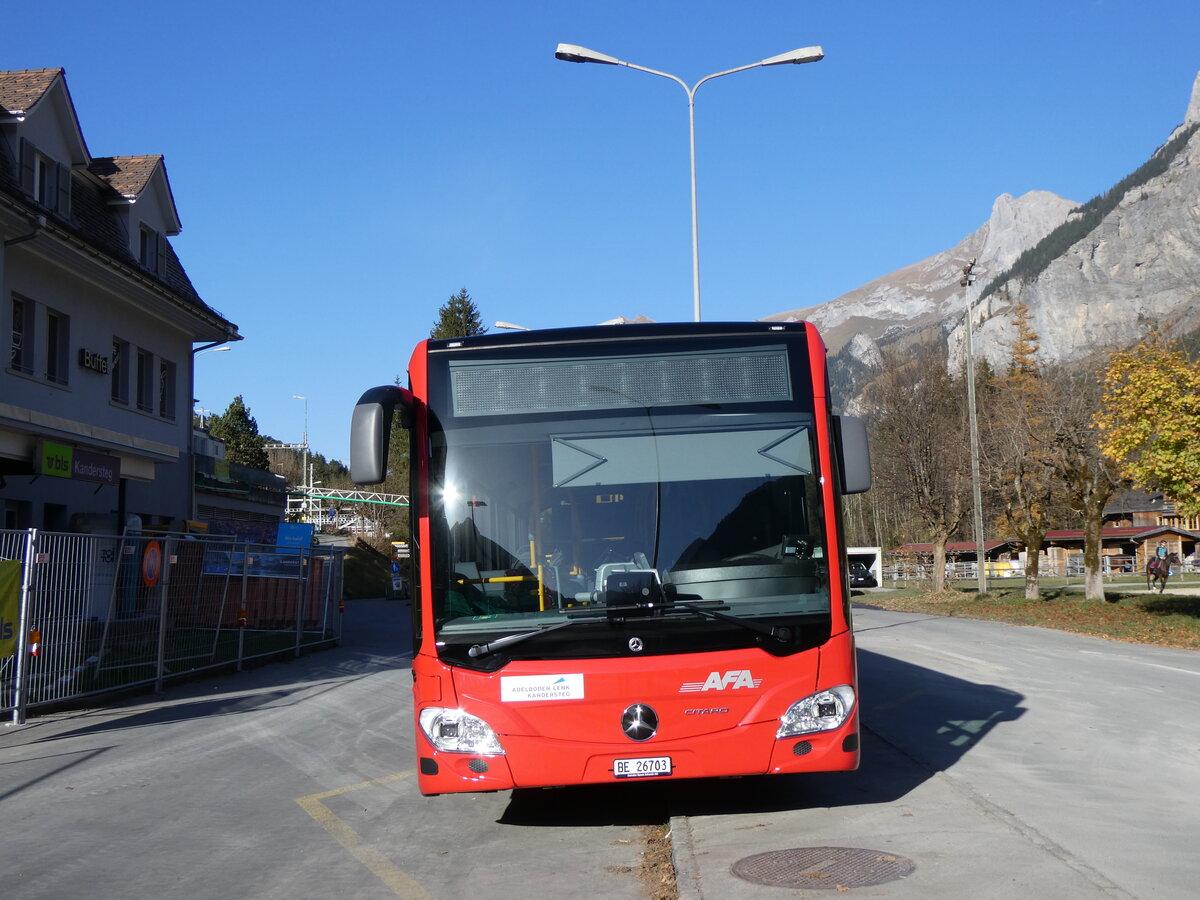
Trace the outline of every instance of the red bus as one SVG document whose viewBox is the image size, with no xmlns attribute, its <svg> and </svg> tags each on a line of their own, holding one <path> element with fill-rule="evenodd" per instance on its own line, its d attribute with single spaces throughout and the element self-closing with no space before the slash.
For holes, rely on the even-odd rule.
<svg viewBox="0 0 1200 900">
<path fill-rule="evenodd" d="M 393 414 L 410 430 L 414 657 L 412 661 L 419 787 L 424 795 L 658 778 L 692 778 L 855 769 L 860 758 L 856 668 L 839 498 L 871 485 L 866 438 L 862 420 L 830 414 L 824 343 L 810 323 L 614 325 L 422 341 L 410 359 L 410 389 L 388 386 L 367 390 L 353 412 L 350 471 L 356 483 L 373 484 L 384 479 Z"/>
</svg>

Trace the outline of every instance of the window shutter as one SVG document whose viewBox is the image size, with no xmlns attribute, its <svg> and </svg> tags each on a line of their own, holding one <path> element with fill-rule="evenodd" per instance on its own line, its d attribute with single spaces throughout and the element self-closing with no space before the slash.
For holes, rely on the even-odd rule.
<svg viewBox="0 0 1200 900">
<path fill-rule="evenodd" d="M 160 277 L 164 276 L 166 269 L 167 238 L 162 234 L 157 234 L 157 250 L 155 262 L 155 271 Z"/>
<path fill-rule="evenodd" d="M 32 196 L 34 191 L 36 148 L 26 138 L 21 138 L 20 146 L 21 154 L 20 166 L 21 170 L 21 185 L 23 190 L 27 195 Z"/>
<path fill-rule="evenodd" d="M 57 203 L 56 210 L 58 214 L 64 218 L 69 219 L 71 214 L 71 193 L 72 181 L 70 167 L 58 163 L 57 168 Z"/>
</svg>

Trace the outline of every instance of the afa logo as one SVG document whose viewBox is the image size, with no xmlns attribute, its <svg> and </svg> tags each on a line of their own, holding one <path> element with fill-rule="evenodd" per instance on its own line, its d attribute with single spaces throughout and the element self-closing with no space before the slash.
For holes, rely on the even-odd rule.
<svg viewBox="0 0 1200 900">
<path fill-rule="evenodd" d="M 754 678 L 750 670 L 731 670 L 722 673 L 718 671 L 711 672 L 703 682 L 683 683 L 678 692 L 701 692 L 713 690 L 722 691 L 744 689 L 755 689 L 761 686 L 763 678 Z"/>
</svg>

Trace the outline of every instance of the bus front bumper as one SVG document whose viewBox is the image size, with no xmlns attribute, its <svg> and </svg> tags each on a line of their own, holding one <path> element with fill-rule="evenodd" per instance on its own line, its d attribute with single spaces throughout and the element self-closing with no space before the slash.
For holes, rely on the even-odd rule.
<svg viewBox="0 0 1200 900">
<path fill-rule="evenodd" d="M 500 735 L 505 754 L 487 755 L 438 751 L 418 732 L 419 759 L 418 780 L 421 792 L 427 795 L 649 780 L 669 780 L 855 770 L 860 758 L 857 709 L 846 723 L 834 730 L 777 739 L 778 721 L 744 724 L 728 730 L 688 739 L 686 743 L 653 740 L 643 743 L 584 742 L 552 740 L 539 736 Z"/>
</svg>

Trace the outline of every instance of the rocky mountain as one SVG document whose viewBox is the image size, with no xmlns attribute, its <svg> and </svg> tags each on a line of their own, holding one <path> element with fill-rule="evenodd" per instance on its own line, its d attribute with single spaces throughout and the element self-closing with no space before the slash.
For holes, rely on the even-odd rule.
<svg viewBox="0 0 1200 900">
<path fill-rule="evenodd" d="M 967 305 L 967 291 L 959 286 L 962 265 L 974 257 L 985 272 L 999 272 L 1011 266 L 1022 252 L 1030 248 L 1065 221 L 1077 204 L 1046 191 L 1032 191 L 1017 199 L 1006 193 L 997 198 L 987 222 L 955 247 L 876 280 L 822 305 L 767 316 L 766 321 L 810 320 L 819 327 L 830 351 L 835 352 L 857 337 L 856 346 L 867 348 L 871 343 L 963 316 Z"/>
<path fill-rule="evenodd" d="M 1200 328 L 1200 78 L 1198 74 L 1185 120 L 1146 164 L 1106 193 L 1082 206 L 1047 192 L 1033 191 L 1016 199 L 1006 194 L 997 199 L 987 222 L 955 247 L 879 279 L 822 305 L 767 316 L 770 321 L 809 319 L 821 329 L 832 356 L 831 371 L 844 401 L 850 401 L 879 357 L 880 347 L 933 333 L 945 337 L 950 366 L 961 367 L 965 311 L 971 302 L 975 352 L 995 364 L 1005 362 L 1013 335 L 1012 307 L 1020 301 L 1029 306 L 1044 362 L 1074 361 L 1101 347 L 1127 344 L 1140 338 L 1154 322 L 1169 334 L 1180 335 Z M 972 287 L 960 287 L 961 266 L 974 257 L 984 272 Z"/>
</svg>

